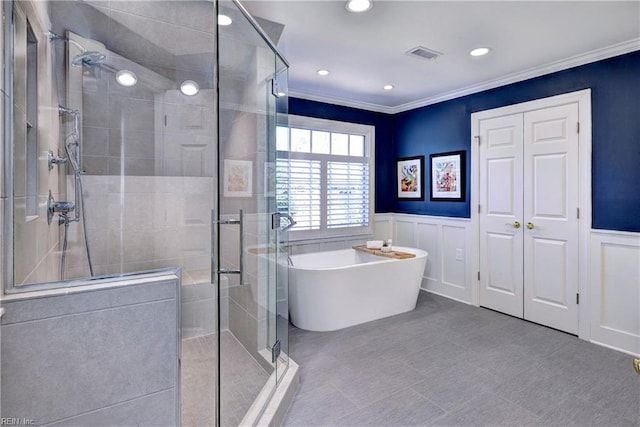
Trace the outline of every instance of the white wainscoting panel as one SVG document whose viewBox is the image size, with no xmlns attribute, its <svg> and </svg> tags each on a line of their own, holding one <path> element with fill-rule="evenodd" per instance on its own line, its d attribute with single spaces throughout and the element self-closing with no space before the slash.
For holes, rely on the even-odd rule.
<svg viewBox="0 0 640 427">
<path fill-rule="evenodd" d="M 466 219 L 405 214 L 394 214 L 394 245 L 416 247 L 427 251 L 429 255 L 422 286 L 425 290 L 467 303 L 472 303 L 471 243 L 471 232 L 470 221 Z"/>
<path fill-rule="evenodd" d="M 398 246 L 417 247 L 415 228 L 416 228 L 416 219 L 409 217 L 408 218 L 403 215 L 396 217 L 395 222 L 395 233 L 393 240 L 393 244 Z"/>
<path fill-rule="evenodd" d="M 443 224 L 441 228 L 442 240 L 442 286 L 447 288 L 452 294 L 460 294 L 457 299 L 465 298 L 466 290 L 471 289 L 467 284 L 467 273 L 464 262 L 467 243 L 465 240 L 465 225 L 459 226 L 455 226 Z M 470 295 L 467 302 L 471 302 Z"/>
<path fill-rule="evenodd" d="M 580 333 L 581 337 L 598 344 L 631 354 L 640 355 L 640 233 L 635 233 L 600 230 L 590 230 L 590 251 L 584 276 L 589 278 L 588 282 L 581 286 L 581 303 L 588 304 L 581 313 L 580 323 L 586 325 L 586 334 Z M 473 267 L 474 254 L 471 221 L 466 219 L 390 213 L 375 215 L 375 237 L 383 239 L 392 235 L 394 245 L 416 247 L 427 251 L 429 255 L 424 274 L 422 289 L 469 304 L 477 304 L 473 299 L 473 292 L 477 284 L 476 273 Z"/>
<path fill-rule="evenodd" d="M 436 224 L 417 223 L 416 227 L 417 247 L 427 251 L 428 253 L 427 263 L 425 268 L 424 279 L 433 286 L 440 282 L 441 278 L 440 257 L 440 249 L 438 243 L 438 225 Z"/>
<path fill-rule="evenodd" d="M 593 230 L 591 234 L 591 341 L 636 355 L 640 355 L 640 234 Z"/>
<path fill-rule="evenodd" d="M 374 214 L 374 239 L 381 240 L 393 239 L 393 224 L 394 214 L 388 213 L 381 214 Z"/>
</svg>

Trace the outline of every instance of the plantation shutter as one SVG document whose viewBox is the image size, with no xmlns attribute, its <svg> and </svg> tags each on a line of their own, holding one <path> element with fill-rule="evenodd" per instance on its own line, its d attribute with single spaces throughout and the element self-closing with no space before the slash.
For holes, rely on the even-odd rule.
<svg viewBox="0 0 640 427">
<path fill-rule="evenodd" d="M 327 228 L 336 228 L 360 226 L 367 226 L 369 222 L 369 175 L 368 162 L 349 162 L 327 161 Z"/>
<path fill-rule="evenodd" d="M 297 223 L 296 230 L 310 230 L 319 229 L 321 225 L 321 162 L 317 160 L 277 159 L 276 168 L 276 200 L 279 212 L 289 213 Z"/>
</svg>

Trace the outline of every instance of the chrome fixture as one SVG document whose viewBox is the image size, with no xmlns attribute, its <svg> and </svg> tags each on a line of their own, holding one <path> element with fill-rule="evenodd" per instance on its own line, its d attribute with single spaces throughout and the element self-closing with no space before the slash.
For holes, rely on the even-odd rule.
<svg viewBox="0 0 640 427">
<path fill-rule="evenodd" d="M 218 269 L 212 268 L 212 271 L 221 274 L 238 274 L 240 277 L 240 284 L 244 285 L 244 229 L 243 212 L 242 208 L 239 212 L 239 218 L 235 219 L 215 220 L 215 213 L 212 209 L 212 224 L 211 233 L 212 247 L 215 248 L 215 233 L 220 234 L 219 226 L 224 224 L 231 225 L 239 225 L 239 269 L 230 269 L 220 268 Z M 212 263 L 215 258 L 214 256 L 212 259 Z"/>
<path fill-rule="evenodd" d="M 81 52 L 72 59 L 72 65 L 76 67 L 93 67 L 101 64 L 106 60 L 106 55 L 100 52 L 94 51 L 90 51 L 75 41 L 63 36 L 50 32 L 47 34 L 49 41 L 64 41 L 74 45 L 79 48 Z"/>
<path fill-rule="evenodd" d="M 103 63 L 106 59 L 106 55 L 100 52 L 94 51 L 86 51 L 75 56 L 72 61 L 72 65 L 76 67 L 92 67 L 97 66 Z"/>
<path fill-rule="evenodd" d="M 290 214 L 277 212 L 277 213 L 272 214 L 272 229 L 277 229 L 282 232 L 287 231 L 296 225 L 297 223 Z M 281 219 L 286 219 L 289 223 L 283 227 L 281 224 Z"/>
<path fill-rule="evenodd" d="M 48 170 L 51 171 L 54 167 L 56 165 L 65 164 L 67 163 L 67 159 L 65 158 L 54 155 L 54 154 L 52 150 L 48 150 L 47 158 Z"/>
<path fill-rule="evenodd" d="M 59 213 L 59 225 L 66 223 L 70 221 L 67 216 L 71 212 L 75 210 L 75 206 L 73 202 L 62 201 L 56 202 L 52 194 L 51 190 L 49 190 L 47 204 L 47 221 L 49 225 L 52 223 L 53 217 L 55 213 Z"/>
<path fill-rule="evenodd" d="M 73 169 L 75 189 L 74 203 L 72 203 L 74 215 L 71 219 L 68 215 L 71 210 L 60 214 L 59 225 L 65 224 L 65 230 L 63 248 L 61 262 L 61 280 L 64 280 L 64 274 L 67 243 L 68 227 L 71 222 L 80 222 L 81 218 L 83 228 L 85 245 L 89 269 L 91 276 L 94 275 L 88 237 L 86 215 L 82 183 L 82 176 L 84 173 L 80 167 L 80 111 L 63 106 L 59 106 L 59 116 L 71 116 L 73 119 L 73 131 L 66 138 L 64 142 L 64 147 L 67 159 Z M 79 206 L 79 209 L 75 207 Z"/>
</svg>

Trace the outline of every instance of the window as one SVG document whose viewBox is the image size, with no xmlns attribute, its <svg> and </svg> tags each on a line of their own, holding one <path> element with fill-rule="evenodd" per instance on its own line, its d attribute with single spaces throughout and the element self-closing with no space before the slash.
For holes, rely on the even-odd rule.
<svg viewBox="0 0 640 427">
<path fill-rule="evenodd" d="M 293 116 L 289 116 L 289 127 L 279 126 L 276 133 L 277 158 L 276 163 L 276 199 L 279 212 L 291 214 L 297 223 L 290 236 L 290 240 L 368 234 L 372 233 L 373 193 L 373 166 L 374 128 L 370 126 Z"/>
</svg>

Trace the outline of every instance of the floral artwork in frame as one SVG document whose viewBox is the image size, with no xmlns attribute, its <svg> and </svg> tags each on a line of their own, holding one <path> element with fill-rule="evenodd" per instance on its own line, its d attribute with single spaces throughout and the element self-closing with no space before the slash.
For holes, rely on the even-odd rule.
<svg viewBox="0 0 640 427">
<path fill-rule="evenodd" d="M 424 156 L 414 156 L 414 157 L 397 158 L 397 198 L 401 200 L 412 201 L 424 201 Z"/>
<path fill-rule="evenodd" d="M 224 197 L 252 197 L 252 179 L 253 161 L 224 159 L 224 179 L 223 183 L 224 187 Z"/>
<path fill-rule="evenodd" d="M 430 154 L 431 172 L 430 201 L 465 201 L 465 151 L 455 151 L 451 152 L 434 154 Z"/>
</svg>

